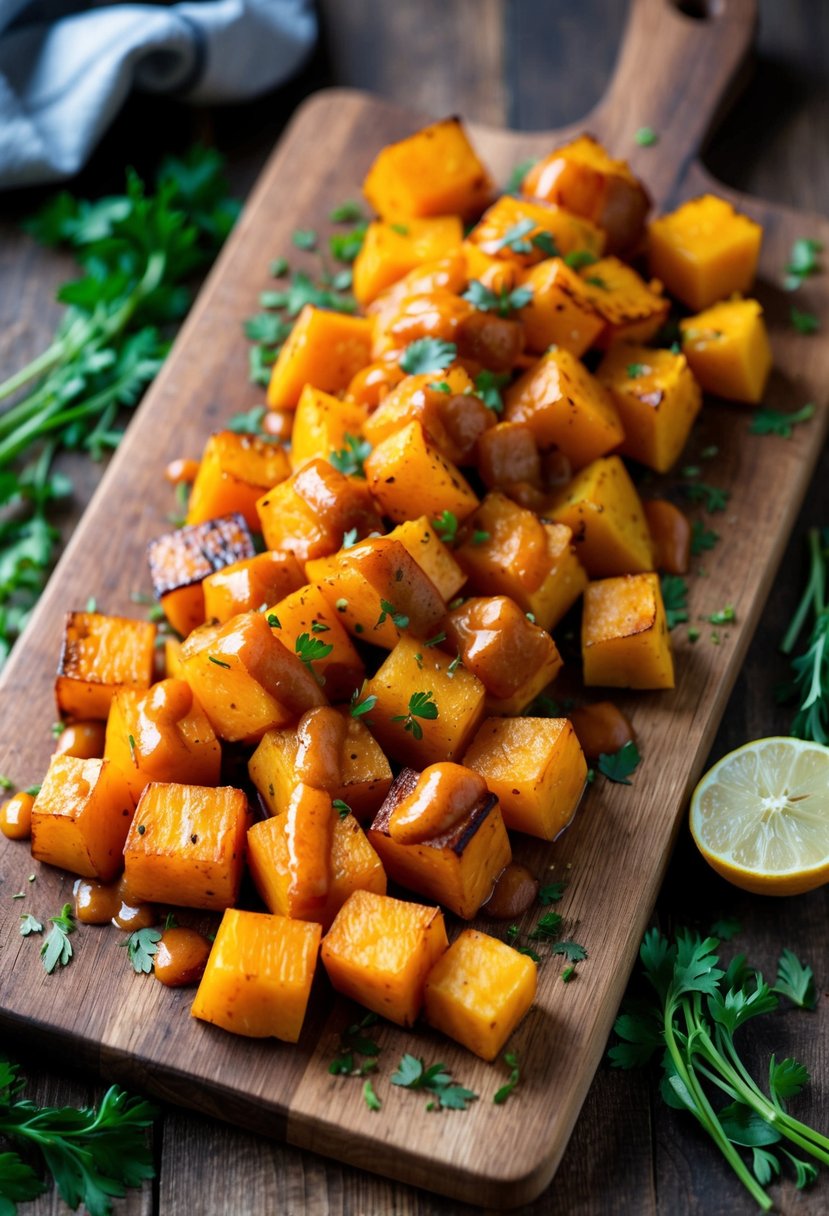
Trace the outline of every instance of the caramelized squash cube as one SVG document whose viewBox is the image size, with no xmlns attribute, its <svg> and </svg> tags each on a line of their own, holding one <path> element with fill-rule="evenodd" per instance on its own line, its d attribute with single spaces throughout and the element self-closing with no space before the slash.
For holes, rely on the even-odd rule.
<svg viewBox="0 0 829 1216">
<path fill-rule="evenodd" d="M 297 639 L 304 633 L 332 648 L 326 655 L 314 661 L 314 669 L 321 681 L 327 698 L 333 702 L 348 700 L 354 691 L 360 687 L 365 675 L 364 664 L 341 622 L 340 615 L 318 587 L 311 584 L 305 584 L 267 610 L 266 619 L 275 616 L 280 624 L 274 627 L 276 637 L 292 651 L 296 648 Z"/>
<path fill-rule="evenodd" d="M 502 194 L 484 213 L 481 219 L 468 235 L 466 240 L 490 256 L 530 265 L 550 257 L 553 251 L 562 256 L 577 250 L 589 252 L 597 257 L 603 252 L 605 241 L 604 233 L 594 223 L 562 207 Z"/>
<path fill-rule="evenodd" d="M 327 703 L 315 673 L 275 637 L 262 613 L 246 613 L 233 618 L 223 626 L 197 634 L 185 645 L 183 653 L 184 675 L 218 736 L 230 742 L 257 742 L 267 730 L 285 725 L 297 719 L 309 708 Z"/>
<path fill-rule="evenodd" d="M 675 687 L 672 651 L 658 576 L 652 572 L 602 580 L 589 585 L 585 594 L 582 627 L 582 649 L 585 685 L 648 689 L 669 689 Z"/>
<path fill-rule="evenodd" d="M 377 512 L 365 481 L 361 478 L 344 476 L 324 459 L 312 459 L 289 479 L 266 494 L 256 503 L 265 543 L 269 549 L 292 553 L 301 562 L 335 553 L 341 546 L 345 533 L 355 529 L 359 538 L 382 529 L 382 522 Z"/>
<path fill-rule="evenodd" d="M 465 929 L 438 960 L 427 978 L 425 990 L 424 1014 L 430 1024 L 483 1059 L 491 1062 L 499 1055 L 509 1037 L 532 1005 L 537 990 L 537 966 L 531 959 L 500 940 L 473 929 Z"/>
<path fill-rule="evenodd" d="M 255 552 L 252 537 L 243 516 L 238 513 L 196 525 L 187 526 L 159 537 L 148 544 L 147 551 L 154 593 L 159 600 L 172 627 L 184 637 L 205 620 L 205 611 L 203 582 L 209 575 L 237 562 L 253 557 Z"/>
<path fill-rule="evenodd" d="M 377 852 L 390 879 L 426 898 L 435 900 L 463 919 L 472 919 L 490 895 L 501 872 L 511 862 L 511 850 L 497 798 L 485 794 L 469 813 L 440 835 L 414 843 L 402 843 L 391 835 L 389 824 L 392 814 L 402 799 L 411 794 L 421 774 L 407 767 L 399 774 L 368 831 L 368 839 Z"/>
<path fill-rule="evenodd" d="M 554 840 L 573 818 L 585 788 L 587 779 L 587 765 L 571 722 L 567 718 L 491 717 L 484 721 L 463 758 L 463 763 L 483 776 L 490 790 L 499 800 L 507 828 L 546 840 Z"/>
<path fill-rule="evenodd" d="M 413 1026 L 422 1005 L 426 979 L 432 967 L 448 946 L 443 914 L 438 907 L 427 907 L 367 891 L 356 891 L 346 901 L 322 942 L 321 956 L 332 986 L 339 992 L 398 1025 Z"/>
<path fill-rule="evenodd" d="M 376 157 L 363 183 L 364 196 L 381 217 L 395 219 L 456 214 L 469 218 L 477 217 L 493 193 L 493 184 L 484 166 L 477 156 L 459 119 L 452 117 L 431 124 L 405 139 L 385 146 Z"/>
<path fill-rule="evenodd" d="M 621 458 L 615 455 L 597 460 L 582 470 L 557 496 L 550 513 L 555 521 L 566 524 L 572 531 L 580 561 L 592 578 L 652 570 L 654 566 L 654 552 L 641 501 Z"/>
<path fill-rule="evenodd" d="M 762 400 L 772 364 L 772 353 L 761 305 L 754 299 L 735 299 L 717 304 L 696 316 L 685 318 L 680 322 L 682 349 L 693 373 L 705 391 L 728 399 L 756 405 Z"/>
<path fill-rule="evenodd" d="M 596 311 L 604 320 L 606 325 L 594 344 L 601 349 L 607 349 L 617 341 L 647 343 L 664 323 L 668 315 L 670 302 L 661 292 L 661 285 L 657 279 L 648 284 L 628 265 L 615 257 L 606 257 L 585 268 L 581 273 L 588 299 Z"/>
<path fill-rule="evenodd" d="M 462 246 L 433 261 L 420 264 L 383 291 L 366 309 L 366 314 L 373 317 L 386 313 L 390 308 L 393 312 L 399 303 L 408 297 L 419 296 L 437 291 L 446 292 L 459 296 L 463 291 L 469 278 L 464 250 Z M 406 374 L 400 370 L 398 380 Z"/>
<path fill-rule="evenodd" d="M 164 670 L 167 678 L 183 678 L 182 673 L 182 662 L 181 655 L 182 641 L 174 637 L 167 637 L 164 641 Z"/>
<path fill-rule="evenodd" d="M 345 390 L 356 373 L 371 361 L 371 322 L 365 318 L 316 308 L 307 303 L 300 313 L 274 364 L 267 392 L 268 405 L 276 409 L 294 409 L 307 383 L 325 392 L 335 394 Z"/>
<path fill-rule="evenodd" d="M 667 350 L 617 344 L 608 351 L 597 371 L 597 377 L 611 396 L 625 432 L 619 451 L 660 472 L 667 472 L 678 459 L 702 404 L 700 388 L 684 355 Z"/>
<path fill-rule="evenodd" d="M 156 626 L 147 622 L 89 612 L 71 612 L 66 614 L 62 644 L 55 689 L 58 712 L 65 717 L 80 719 L 106 719 L 114 694 L 122 688 L 145 689 L 149 687 L 153 673 Z"/>
<path fill-rule="evenodd" d="M 417 519 L 424 514 L 433 519 L 440 517 L 443 511 L 452 512 L 460 522 L 473 512 L 479 503 L 476 495 L 459 470 L 429 443 L 422 425 L 414 420 L 379 443 L 365 462 L 365 471 L 371 493 L 382 511 L 396 523 Z"/>
<path fill-rule="evenodd" d="M 455 760 L 463 753 L 484 715 L 486 690 L 478 678 L 441 652 L 412 638 L 402 637 L 365 688 L 366 696 L 376 696 L 377 700 L 370 713 L 370 729 L 386 754 L 403 763 L 421 769 L 432 763 Z M 423 706 L 425 713 L 412 713 L 412 699 L 419 693 L 429 695 Z"/>
<path fill-rule="evenodd" d="M 223 431 L 212 435 L 206 445 L 190 495 L 186 519 L 187 525 L 196 525 L 231 514 L 241 514 L 250 529 L 258 529 L 256 502 L 264 492 L 286 479 L 292 471 L 284 448 L 257 435 Z"/>
<path fill-rule="evenodd" d="M 296 410 L 292 433 L 290 462 L 294 471 L 298 470 L 311 460 L 319 458 L 330 462 L 332 455 L 346 449 L 348 437 L 356 440 L 362 433 L 362 429 L 367 417 L 366 409 L 352 401 L 342 400 L 307 383 L 302 391 Z"/>
<path fill-rule="evenodd" d="M 547 353 L 505 392 L 505 421 L 529 425 L 541 450 L 556 447 L 566 455 L 573 469 L 579 469 L 618 446 L 624 437 L 624 430 L 614 403 L 607 391 L 568 350 L 558 348 Z"/>
<path fill-rule="evenodd" d="M 437 589 L 444 602 L 450 602 L 456 595 L 467 578 L 455 560 L 451 551 L 439 538 L 427 516 L 423 515 L 417 519 L 403 522 L 386 535 L 388 539 L 398 541 L 409 553 Z"/>
<path fill-rule="evenodd" d="M 370 305 L 381 293 L 417 267 L 444 258 L 458 249 L 463 238 L 462 221 L 456 214 L 436 217 L 409 219 L 403 224 L 381 220 L 369 223 L 361 248 L 353 265 L 353 292 L 360 306 Z"/>
<path fill-rule="evenodd" d="M 471 455 L 480 436 L 495 423 L 494 415 L 474 393 L 474 384 L 465 370 L 459 366 L 448 369 L 437 381 L 434 373 L 409 376 L 394 388 L 366 422 L 364 435 L 374 447 L 412 421 L 420 422 L 432 443 L 447 460 L 457 464 L 469 464 Z M 448 386 L 446 391 L 433 387 L 437 382 Z"/>
<path fill-rule="evenodd" d="M 518 313 L 524 327 L 527 349 L 541 354 L 552 345 L 557 345 L 579 358 L 592 346 L 604 328 L 605 322 L 594 308 L 580 276 L 560 258 L 546 259 L 527 270 L 521 279 L 521 287 L 532 292 L 532 298 Z"/>
<path fill-rule="evenodd" d="M 33 806 L 31 818 L 31 852 L 35 859 L 86 877 L 109 881 L 121 870 L 123 848 L 133 814 L 134 803 L 119 772 L 108 759 L 84 759 L 63 755 L 54 755 Z"/>
<path fill-rule="evenodd" d="M 651 273 L 664 283 L 668 291 L 693 310 L 699 311 L 735 293 L 749 291 L 754 281 L 762 238 L 762 229 L 759 224 L 735 210 L 728 201 L 709 194 L 687 201 L 675 210 L 652 221 L 649 227 L 649 257 Z"/>
<path fill-rule="evenodd" d="M 299 1039 L 316 968 L 321 932 L 320 925 L 254 912 L 226 909 L 191 1009 L 191 1015 L 233 1033 L 255 1038 L 273 1037 L 294 1044 Z"/>
<path fill-rule="evenodd" d="M 386 894 L 386 875 L 380 860 L 354 816 L 350 814 L 341 819 L 338 815 L 334 824 L 329 863 L 330 869 L 330 885 L 325 903 L 310 916 L 291 890 L 289 844 L 286 832 L 286 815 L 277 815 L 256 823 L 248 831 L 248 865 L 255 885 L 264 903 L 273 914 L 315 921 L 327 928 L 350 895 L 357 890 L 367 890 L 382 895 Z"/>
<path fill-rule="evenodd" d="M 125 880 L 134 898 L 141 901 L 212 910 L 228 908 L 236 902 L 244 866 L 245 837 L 250 815 L 246 797 L 240 790 L 229 787 L 210 788 L 191 785 L 153 782 L 147 786 L 141 796 L 124 847 Z"/>
<path fill-rule="evenodd" d="M 203 583 L 206 621 L 214 623 L 224 623 L 232 617 L 241 613 L 258 610 L 283 598 L 303 586 L 305 579 L 302 567 L 292 554 L 275 551 L 267 551 L 230 565 L 206 578 Z"/>
</svg>

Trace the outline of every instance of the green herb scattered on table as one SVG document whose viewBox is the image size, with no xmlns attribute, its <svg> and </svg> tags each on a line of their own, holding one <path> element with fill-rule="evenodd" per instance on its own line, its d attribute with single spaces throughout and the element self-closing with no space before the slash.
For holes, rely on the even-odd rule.
<svg viewBox="0 0 829 1216">
<path fill-rule="evenodd" d="M 827 562 L 829 558 L 829 535 L 812 528 L 808 536 L 810 565 L 807 585 L 781 646 L 783 653 L 790 657 L 793 679 L 783 692 L 796 700 L 799 707 L 790 728 L 793 735 L 822 744 L 829 744 L 829 606 L 827 602 Z M 795 658 L 791 655 L 808 622 L 810 629 L 806 650 Z"/>
</svg>

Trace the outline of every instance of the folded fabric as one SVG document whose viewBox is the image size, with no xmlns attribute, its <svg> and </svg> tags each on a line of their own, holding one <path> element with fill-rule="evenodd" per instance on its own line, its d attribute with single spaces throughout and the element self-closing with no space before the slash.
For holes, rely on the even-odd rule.
<svg viewBox="0 0 829 1216">
<path fill-rule="evenodd" d="M 170 93 L 199 104 L 245 100 L 284 81 L 299 68 L 313 45 L 317 30 L 312 0 L 207 0 L 163 5 L 120 3 L 73 4 L 63 0 L 0 0 L 0 188 L 32 184 L 67 177 L 78 171 L 133 87 L 157 93 Z"/>
</svg>

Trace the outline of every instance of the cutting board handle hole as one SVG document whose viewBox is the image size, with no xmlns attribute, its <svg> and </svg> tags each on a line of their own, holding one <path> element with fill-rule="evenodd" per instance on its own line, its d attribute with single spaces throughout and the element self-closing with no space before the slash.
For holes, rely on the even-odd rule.
<svg viewBox="0 0 829 1216">
<path fill-rule="evenodd" d="M 700 21 L 705 21 L 719 16 L 722 10 L 722 0 L 673 0 L 674 6 L 681 14 L 693 20 Z"/>
</svg>

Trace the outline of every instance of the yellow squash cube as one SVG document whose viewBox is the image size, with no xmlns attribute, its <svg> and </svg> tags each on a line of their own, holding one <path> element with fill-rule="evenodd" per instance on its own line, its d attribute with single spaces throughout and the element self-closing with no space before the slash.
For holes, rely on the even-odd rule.
<svg viewBox="0 0 829 1216">
<path fill-rule="evenodd" d="M 557 205 L 550 205 L 502 194 L 486 211 L 479 222 L 468 235 L 467 240 L 488 255 L 527 266 L 555 255 L 564 255 L 579 250 L 599 256 L 604 249 L 604 233 L 592 222 Z"/>
<path fill-rule="evenodd" d="M 624 431 L 616 408 L 608 392 L 574 355 L 562 347 L 548 352 L 505 392 L 505 421 L 527 424 L 541 450 L 556 447 L 565 454 L 574 469 L 579 469 L 617 447 L 624 438 Z"/>
<path fill-rule="evenodd" d="M 524 328 L 526 345 L 530 351 L 541 353 L 553 345 L 561 347 L 579 358 L 592 346 L 605 326 L 604 320 L 593 307 L 582 278 L 560 258 L 544 260 L 528 270 L 521 277 L 521 287 L 533 292 L 529 303 L 519 310 L 519 317 Z"/>
<path fill-rule="evenodd" d="M 424 906 L 365 891 L 357 891 L 352 894 L 341 909 L 322 943 L 322 960 L 334 989 L 403 1027 L 413 1025 L 422 1005 L 426 979 L 433 965 L 448 946 L 443 914 L 439 908 Z"/>
<path fill-rule="evenodd" d="M 296 471 L 309 461 L 318 458 L 330 461 L 333 454 L 347 450 L 347 438 L 356 439 L 362 434 L 362 429 L 367 417 L 367 412 L 360 404 L 340 399 L 307 383 L 302 391 L 297 405 L 292 433 L 290 458 L 291 468 Z"/>
<path fill-rule="evenodd" d="M 463 237 L 463 227 L 460 217 L 454 214 L 431 218 L 408 219 L 404 222 L 375 221 L 369 224 L 361 248 L 353 265 L 353 290 L 358 303 L 364 307 L 369 304 L 382 292 L 418 266 L 444 258 L 460 247 Z"/>
<path fill-rule="evenodd" d="M 758 404 L 762 399 L 772 364 L 772 353 L 761 306 L 756 300 L 735 298 L 715 305 L 705 311 L 681 321 L 682 349 L 695 376 L 705 391 L 721 397 L 751 404 Z"/>
<path fill-rule="evenodd" d="M 547 840 L 554 840 L 573 818 L 582 796 L 587 778 L 587 765 L 571 722 L 567 718 L 491 717 L 484 721 L 463 758 L 463 763 L 483 776 L 491 792 L 498 797 L 507 828 Z"/>
<path fill-rule="evenodd" d="M 590 584 L 585 593 L 582 626 L 582 649 L 585 685 L 649 689 L 669 689 L 675 687 L 672 651 L 658 576 L 654 572 L 606 579 Z"/>
<path fill-rule="evenodd" d="M 388 533 L 388 539 L 396 540 L 404 546 L 437 589 L 442 599 L 447 603 L 455 597 L 466 580 L 466 576 L 456 561 L 451 551 L 439 538 L 427 516 L 423 515 L 417 519 L 403 522 Z"/>
<path fill-rule="evenodd" d="M 237 1034 L 258 1038 L 271 1037 L 294 1043 L 299 1039 L 315 972 L 322 928 L 317 924 L 254 912 L 228 909 L 224 914 L 191 1010 L 192 1016 Z"/>
<path fill-rule="evenodd" d="M 702 404 L 700 387 L 689 367 L 685 356 L 668 350 L 615 344 L 606 355 L 597 371 L 597 378 L 611 395 L 624 429 L 624 438 L 619 451 L 660 472 L 667 472 L 678 459 Z"/>
<path fill-rule="evenodd" d="M 588 300 L 606 324 L 595 345 L 605 350 L 618 341 L 646 343 L 654 336 L 668 316 L 670 302 L 661 292 L 661 284 L 655 280 L 648 284 L 628 265 L 615 257 L 606 257 L 585 268 L 581 273 Z"/>
<path fill-rule="evenodd" d="M 187 525 L 195 525 L 235 513 L 242 514 L 249 528 L 259 529 L 255 502 L 263 493 L 288 477 L 291 470 L 286 450 L 278 444 L 252 434 L 223 431 L 211 436 L 205 448 L 190 495 L 186 519 Z"/>
<path fill-rule="evenodd" d="M 734 293 L 749 291 L 754 281 L 762 238 L 762 229 L 759 224 L 735 210 L 730 202 L 712 195 L 705 195 L 688 201 L 675 210 L 652 221 L 649 227 L 649 259 L 651 273 L 663 282 L 670 293 L 692 309 L 701 310 Z"/>
<path fill-rule="evenodd" d="M 385 219 L 398 219 L 455 214 L 470 218 L 476 217 L 486 204 L 493 190 L 493 185 L 485 168 L 472 147 L 460 120 L 454 117 L 433 123 L 405 139 L 385 146 L 376 157 L 363 183 L 363 193 L 378 214 Z"/>
<path fill-rule="evenodd" d="M 63 716 L 79 719 L 106 719 L 114 694 L 122 688 L 143 689 L 149 688 L 153 673 L 156 626 L 147 622 L 89 612 L 71 612 L 66 615 L 55 689 L 58 711 Z"/>
<path fill-rule="evenodd" d="M 365 472 L 370 490 L 382 513 L 397 523 L 417 519 L 425 513 L 432 519 L 439 518 L 444 510 L 451 511 L 460 522 L 473 512 L 479 503 L 476 495 L 459 470 L 429 443 L 421 423 L 413 421 L 379 443 L 365 462 Z"/>
<path fill-rule="evenodd" d="M 239 613 L 258 610 L 281 599 L 304 585 L 305 579 L 302 567 L 292 554 L 274 551 L 267 551 L 228 566 L 204 579 L 203 585 L 206 620 L 211 623 L 224 623 Z"/>
<path fill-rule="evenodd" d="M 292 553 L 301 562 L 335 553 L 342 547 L 345 534 L 354 531 L 359 538 L 382 529 L 382 523 L 364 478 L 354 476 L 346 476 L 326 461 L 316 457 L 309 461 L 286 481 L 264 495 L 256 504 L 265 543 L 269 549 Z"/>
<path fill-rule="evenodd" d="M 314 662 L 314 669 L 321 680 L 327 697 L 332 702 L 348 700 L 354 691 L 360 687 L 365 674 L 364 665 L 341 622 L 340 614 L 323 594 L 318 586 L 307 583 L 268 609 L 266 619 L 276 618 L 279 624 L 273 627 L 277 638 L 291 650 L 295 650 L 298 637 L 305 634 L 332 648 L 329 652 Z"/>
<path fill-rule="evenodd" d="M 472 929 L 465 929 L 436 963 L 425 982 L 425 1015 L 430 1024 L 486 1061 L 495 1060 L 516 1027 L 528 1011 L 535 997 L 537 985 L 537 966 L 532 960 L 498 939 Z"/>
<path fill-rule="evenodd" d="M 83 876 L 109 882 L 121 869 L 123 848 L 133 814 L 134 804 L 122 776 L 110 761 L 54 755 L 32 808 L 31 851 L 35 859 Z"/>
<path fill-rule="evenodd" d="M 582 470 L 556 497 L 551 512 L 551 518 L 570 527 L 580 561 L 591 577 L 599 577 L 652 570 L 654 566 L 654 552 L 641 501 L 627 470 L 619 457 L 614 455 L 597 460 Z"/>
<path fill-rule="evenodd" d="M 294 409 L 298 403 L 303 389 L 307 383 L 327 393 L 337 393 L 345 390 L 356 373 L 371 361 L 371 322 L 365 318 L 319 309 L 309 304 L 302 309 L 289 336 L 283 345 L 273 367 L 267 393 L 268 405 L 278 409 Z"/>
</svg>

